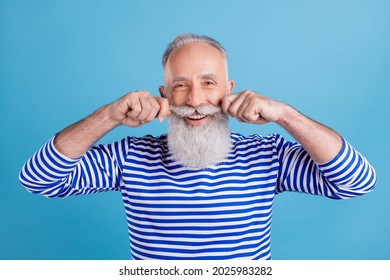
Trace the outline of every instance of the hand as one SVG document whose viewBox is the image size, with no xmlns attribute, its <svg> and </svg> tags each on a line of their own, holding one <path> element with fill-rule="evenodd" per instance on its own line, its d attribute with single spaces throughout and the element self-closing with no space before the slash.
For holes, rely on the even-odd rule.
<svg viewBox="0 0 390 280">
<path fill-rule="evenodd" d="M 170 113 L 168 99 L 152 96 L 148 91 L 137 91 L 128 93 L 107 106 L 107 112 L 110 119 L 118 124 L 122 124 L 131 127 L 137 127 L 151 121 L 152 121 L 156 116 L 161 123 Z"/>
<path fill-rule="evenodd" d="M 261 95 L 248 90 L 239 93 L 226 96 L 222 101 L 222 110 L 226 113 L 233 117 L 242 122 L 258 124 L 264 124 L 270 122 L 278 122 L 282 121 L 285 104 L 271 99 Z"/>
</svg>

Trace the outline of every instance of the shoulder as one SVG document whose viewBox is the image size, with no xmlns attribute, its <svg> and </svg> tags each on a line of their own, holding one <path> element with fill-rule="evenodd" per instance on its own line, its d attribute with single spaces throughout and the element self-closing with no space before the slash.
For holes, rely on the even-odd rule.
<svg viewBox="0 0 390 280">
<path fill-rule="evenodd" d="M 147 135 L 140 137 L 129 136 L 123 140 L 127 142 L 127 144 L 129 148 L 138 148 L 136 147 L 143 148 L 154 149 L 158 148 L 160 149 L 166 147 L 167 143 L 167 136 L 168 135 L 165 134 L 158 136 Z"/>
<path fill-rule="evenodd" d="M 283 136 L 280 136 L 282 135 L 276 133 L 263 136 L 259 134 L 251 134 L 247 136 L 234 132 L 232 132 L 231 135 L 231 140 L 233 145 L 246 145 L 255 144 L 260 145 L 258 144 L 265 145 L 276 144 L 281 141 L 283 141 Z"/>
<path fill-rule="evenodd" d="M 234 152 L 245 153 L 258 153 L 275 154 L 279 150 L 281 145 L 284 141 L 282 136 L 279 134 L 271 134 L 264 136 L 257 134 L 251 134 L 247 136 L 242 135 L 238 133 L 232 132 L 231 135 L 232 147 Z"/>
</svg>

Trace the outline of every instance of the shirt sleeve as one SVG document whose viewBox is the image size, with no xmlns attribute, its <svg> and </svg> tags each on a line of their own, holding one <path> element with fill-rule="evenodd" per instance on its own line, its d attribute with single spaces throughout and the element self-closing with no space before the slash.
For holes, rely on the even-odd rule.
<svg viewBox="0 0 390 280">
<path fill-rule="evenodd" d="M 57 151 L 53 143 L 55 136 L 32 155 L 23 166 L 19 174 L 19 179 L 22 184 L 29 192 L 39 194 L 48 197 L 64 197 L 72 195 L 86 194 L 112 190 L 119 190 L 123 165 L 124 163 L 128 148 L 128 142 L 127 138 L 117 142 L 107 145 L 97 145 L 91 148 L 86 154 L 79 158 L 75 159 L 69 158 Z"/>
<path fill-rule="evenodd" d="M 374 169 L 364 157 L 358 152 L 343 138 L 343 145 L 341 150 L 333 159 L 326 163 L 320 164 L 315 163 L 304 149 L 299 143 L 286 141 L 280 135 L 276 135 L 276 141 L 277 151 L 280 164 L 280 170 L 276 192 L 277 193 L 285 191 L 301 192 L 328 197 L 334 199 L 346 199 L 362 195 L 374 189 L 376 182 L 376 174 Z"/>
</svg>

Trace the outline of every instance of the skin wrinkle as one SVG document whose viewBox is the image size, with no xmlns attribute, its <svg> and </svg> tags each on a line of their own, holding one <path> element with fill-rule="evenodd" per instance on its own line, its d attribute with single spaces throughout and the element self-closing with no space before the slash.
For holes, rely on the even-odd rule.
<svg viewBox="0 0 390 280">
<path fill-rule="evenodd" d="M 222 99 L 231 93 L 234 85 L 233 81 L 228 81 L 227 64 L 226 59 L 215 47 L 202 43 L 196 43 L 182 46 L 171 53 L 164 68 L 164 79 L 165 87 L 160 87 L 161 96 L 169 99 L 171 114 L 168 120 L 168 145 L 174 159 L 186 167 L 191 168 L 202 169 L 223 162 L 227 157 L 231 149 L 230 132 L 228 128 L 228 115 L 222 111 Z"/>
<path fill-rule="evenodd" d="M 160 93 L 162 97 L 167 97 L 171 105 L 176 106 L 185 105 L 197 107 L 203 104 L 211 104 L 215 106 L 221 105 L 222 99 L 227 95 L 231 94 L 234 85 L 233 81 L 228 81 L 227 64 L 226 60 L 216 48 L 203 43 L 193 43 L 181 47 L 173 51 L 170 55 L 164 68 L 164 82 L 165 86 L 160 87 Z M 178 91 L 175 87 L 175 83 L 182 82 L 186 85 Z M 208 81 L 212 84 L 207 84 Z"/>
</svg>

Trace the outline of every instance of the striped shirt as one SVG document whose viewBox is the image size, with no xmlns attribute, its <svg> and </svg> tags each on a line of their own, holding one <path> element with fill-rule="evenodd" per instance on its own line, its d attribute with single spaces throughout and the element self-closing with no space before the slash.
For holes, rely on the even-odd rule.
<svg viewBox="0 0 390 280">
<path fill-rule="evenodd" d="M 219 164 L 200 170 L 185 168 L 173 160 L 168 148 L 166 135 L 155 137 L 149 135 L 141 138 L 128 137 L 112 144 L 94 146 L 83 156 L 77 159 L 71 159 L 59 153 L 53 145 L 54 137 L 32 156 L 22 168 L 19 179 L 28 191 L 50 197 L 66 197 L 71 195 L 86 194 L 112 190 L 121 192 L 127 219 L 131 255 L 135 259 L 271 259 L 270 239 L 272 208 L 275 195 L 284 191 L 292 191 L 324 196 L 334 199 L 346 199 L 364 194 L 373 189 L 376 181 L 375 172 L 366 160 L 343 138 L 343 148 L 335 158 L 324 164 L 315 164 L 299 143 L 287 141 L 277 133 L 264 137 L 257 135 L 245 136 L 232 132 L 231 137 L 233 147 L 227 159 Z"/>
</svg>

